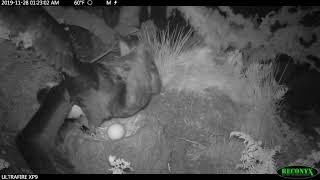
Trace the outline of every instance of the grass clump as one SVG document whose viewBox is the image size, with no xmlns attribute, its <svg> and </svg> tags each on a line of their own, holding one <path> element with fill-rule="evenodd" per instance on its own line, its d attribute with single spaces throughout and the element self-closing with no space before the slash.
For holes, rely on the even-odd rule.
<svg viewBox="0 0 320 180">
<path fill-rule="evenodd" d="M 162 81 L 166 81 L 164 80 L 171 76 L 170 75 L 174 73 L 176 67 L 180 62 L 177 58 L 182 55 L 182 53 L 195 47 L 200 44 L 200 39 L 194 37 L 194 31 L 185 27 L 171 29 L 169 24 L 166 28 L 167 29 L 161 30 L 156 27 L 152 21 L 148 21 L 142 24 L 140 32 L 138 34 L 139 39 L 147 45 L 150 49 L 153 54 L 155 62 L 161 77 Z"/>
</svg>

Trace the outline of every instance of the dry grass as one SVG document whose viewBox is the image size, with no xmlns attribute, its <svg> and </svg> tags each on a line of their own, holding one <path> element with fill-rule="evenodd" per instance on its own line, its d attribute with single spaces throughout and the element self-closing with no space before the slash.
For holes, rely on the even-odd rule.
<svg viewBox="0 0 320 180">
<path fill-rule="evenodd" d="M 146 110 L 150 115 L 158 118 L 165 128 L 164 134 L 168 137 L 166 140 L 171 145 L 173 149 L 179 149 L 171 153 L 173 157 L 180 157 L 169 160 L 172 172 L 189 173 L 236 173 L 241 172 L 234 168 L 240 161 L 241 152 L 244 146 L 241 143 L 229 141 L 229 134 L 233 129 L 237 129 L 243 113 L 231 100 L 220 91 L 212 90 L 212 93 L 206 97 L 200 96 L 195 93 L 191 93 L 172 91 L 167 91 L 161 96 L 154 100 Z"/>
<path fill-rule="evenodd" d="M 252 63 L 247 67 L 243 67 L 241 53 L 235 51 L 230 54 L 222 55 L 222 66 L 213 61 L 218 55 L 211 53 L 210 49 L 202 48 L 191 48 L 188 52 L 184 51 L 189 38 L 191 40 L 191 32 L 188 32 L 183 36 L 179 30 L 175 29 L 171 32 L 170 30 L 159 32 L 153 26 L 145 26 L 151 29 L 144 28 L 142 39 L 150 43 L 150 45 L 155 52 L 156 63 L 167 91 L 176 91 L 179 95 L 174 97 L 183 101 L 178 104 L 183 104 L 185 108 L 174 107 L 174 122 L 168 122 L 177 126 L 183 121 L 187 127 L 191 127 L 191 129 L 196 129 L 200 127 L 198 121 L 200 117 L 199 111 L 194 108 L 201 108 L 196 106 L 189 107 L 188 102 L 181 94 L 181 90 L 185 90 L 192 102 L 202 98 L 207 98 L 207 106 L 200 107 L 218 114 L 212 114 L 211 124 L 213 131 L 222 133 L 223 134 L 238 130 L 250 135 L 255 139 L 261 140 L 264 146 L 271 149 L 279 145 L 288 145 L 291 140 L 284 138 L 288 135 L 294 132 L 287 129 L 283 121 L 279 116 L 280 101 L 286 92 L 286 87 L 280 86 L 275 80 L 274 74 L 275 68 L 272 63 L 268 64 Z M 189 159 L 198 160 L 211 159 L 210 166 L 217 174 L 222 172 L 229 173 L 235 172 L 236 161 L 240 159 L 239 150 L 244 147 L 237 145 L 231 146 L 229 141 L 212 141 L 208 144 L 204 145 L 193 138 L 187 137 L 191 135 L 182 134 L 183 137 L 191 143 L 193 148 L 187 152 Z M 236 112 L 224 114 L 223 109 L 219 109 L 219 106 L 210 107 L 210 103 L 228 103 L 207 97 L 221 92 L 235 102 L 244 105 L 248 108 L 246 112 L 242 112 L 242 118 Z M 212 87 L 215 91 L 205 93 L 199 98 L 199 92 Z M 180 131 L 175 130 L 169 133 L 175 134 Z M 231 117 L 238 116 L 237 118 L 228 118 L 232 113 Z M 161 120 L 166 118 L 160 115 Z M 173 101 L 168 104 L 175 104 Z"/>
<path fill-rule="evenodd" d="M 200 44 L 200 39 L 193 37 L 193 30 L 189 29 L 185 28 L 187 27 L 170 29 L 169 24 L 165 30 L 160 30 L 154 25 L 152 21 L 148 21 L 142 25 L 139 35 L 139 39 L 143 42 L 148 45 L 153 53 L 156 64 L 162 79 L 166 79 L 166 77 L 173 73 L 174 69 L 177 65 L 179 63 L 178 58 L 184 52 L 191 49 L 196 46 Z"/>
<path fill-rule="evenodd" d="M 203 157 L 208 160 L 209 160 L 212 167 L 211 172 L 211 173 L 216 174 L 236 174 L 243 173 L 234 167 L 240 162 L 239 158 L 243 149 L 243 146 L 238 142 L 230 141 L 226 139 L 221 141 L 217 141 L 216 139 L 212 139 L 211 141 L 211 145 L 203 152 Z"/>
<path fill-rule="evenodd" d="M 241 131 L 251 134 L 254 138 L 261 139 L 266 143 L 272 147 L 281 143 L 282 134 L 279 128 L 279 125 L 281 122 L 278 111 L 279 109 L 279 105 L 278 103 L 281 99 L 286 91 L 285 92 L 285 87 L 280 86 L 275 80 L 273 73 L 273 65 L 264 65 L 253 63 L 246 69 L 245 75 L 247 82 L 246 92 L 252 109 L 248 112 L 247 121 L 242 125 Z M 278 97 L 274 96 L 278 93 Z"/>
<path fill-rule="evenodd" d="M 245 92 L 249 100 L 251 106 L 246 119 L 242 124 L 240 131 L 250 135 L 254 139 L 261 140 L 261 145 L 269 150 L 279 146 L 281 147 L 281 155 L 276 160 L 279 165 L 288 165 L 286 164 L 293 161 L 298 157 L 304 157 L 311 148 L 309 141 L 302 134 L 288 126 L 280 116 L 281 102 L 287 90 L 287 88 L 278 84 L 275 79 L 275 73 L 277 67 L 272 64 L 258 64 L 257 62 L 248 66 L 248 67 L 245 73 L 246 83 L 247 87 Z M 271 162 L 272 158 L 266 156 L 265 162 L 274 166 L 273 162 Z"/>
</svg>

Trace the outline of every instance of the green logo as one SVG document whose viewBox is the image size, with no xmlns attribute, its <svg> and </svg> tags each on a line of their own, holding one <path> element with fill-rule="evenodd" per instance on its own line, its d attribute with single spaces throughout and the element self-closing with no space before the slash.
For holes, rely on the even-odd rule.
<svg viewBox="0 0 320 180">
<path fill-rule="evenodd" d="M 311 167 L 305 166 L 285 166 L 287 167 L 283 167 L 277 170 L 277 174 L 281 176 L 282 177 L 293 179 L 303 179 L 315 177 L 318 173 L 317 169 Z"/>
</svg>

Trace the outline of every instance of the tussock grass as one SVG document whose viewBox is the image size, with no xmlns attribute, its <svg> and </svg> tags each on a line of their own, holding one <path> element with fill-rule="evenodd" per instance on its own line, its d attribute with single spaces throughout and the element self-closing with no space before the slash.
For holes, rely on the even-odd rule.
<svg viewBox="0 0 320 180">
<path fill-rule="evenodd" d="M 247 69 L 245 73 L 246 83 L 247 81 L 246 88 L 247 97 L 249 100 L 251 107 L 247 117 L 247 121 L 241 126 L 242 132 L 246 132 L 252 135 L 256 138 L 261 139 L 270 146 L 274 146 L 280 143 L 282 138 L 282 134 L 279 128 L 281 121 L 279 114 L 279 102 L 282 98 L 286 91 L 286 87 L 281 86 L 275 81 L 274 74 L 274 67 L 272 64 L 266 65 L 256 63 L 252 63 Z"/>
<path fill-rule="evenodd" d="M 199 48 L 199 44 L 193 42 L 191 36 L 192 32 L 188 31 L 183 35 L 184 31 L 178 29 L 159 31 L 151 24 L 142 28 L 140 39 L 149 44 L 154 54 L 156 63 L 167 91 L 176 91 L 178 95 L 176 97 L 185 108 L 173 107 L 168 112 L 173 111 L 174 121 L 168 122 L 173 126 L 184 126 L 193 129 L 199 128 L 200 111 L 194 108 L 201 108 L 196 106 L 189 107 L 187 102 L 185 102 L 180 90 L 190 90 L 185 92 L 194 101 L 197 99 L 207 98 L 207 106 L 200 107 L 205 111 L 217 112 L 217 114 L 212 114 L 212 119 L 209 120 L 213 131 L 224 134 L 224 135 L 233 131 L 240 131 L 255 139 L 261 140 L 261 145 L 267 149 L 272 149 L 279 146 L 286 152 L 289 148 L 289 144 L 294 141 L 295 146 L 303 140 L 302 136 L 294 135 L 295 131 L 291 130 L 283 121 L 279 115 L 280 103 L 287 90 L 287 88 L 278 84 L 275 79 L 276 66 L 272 63 L 262 63 L 258 61 L 250 64 L 243 65 L 241 52 L 237 50 L 220 55 L 222 65 L 220 65 L 214 60 L 218 58 L 217 54 L 211 53 L 210 48 Z M 195 146 L 187 152 L 189 159 L 197 160 L 201 160 L 209 163 L 209 167 L 216 169 L 215 173 L 229 173 L 236 172 L 236 164 L 238 164 L 240 159 L 242 145 L 237 144 L 230 145 L 229 141 L 211 141 L 205 145 L 187 134 L 181 134 L 185 139 L 196 144 L 202 144 L 202 146 Z M 210 104 L 221 103 L 228 104 L 228 101 L 220 101 L 216 98 L 210 99 L 209 96 L 218 94 L 223 94 L 236 104 L 235 106 L 242 105 L 247 109 L 239 116 L 240 112 L 234 112 L 227 110 L 226 114 L 222 113 L 228 108 L 222 109 L 217 106 L 210 107 Z M 258 158 L 266 157 L 265 161 L 273 170 L 275 165 L 273 156 L 262 156 Z M 208 88 L 215 90 L 206 92 L 205 96 L 198 96 L 201 91 Z M 175 129 L 167 133 L 176 134 L 179 130 Z M 166 118 L 162 113 L 158 116 L 162 120 Z M 175 105 L 174 101 L 168 104 Z M 230 157 L 236 158 L 231 161 Z M 263 172 L 261 169 L 256 172 Z M 188 122 L 183 125 L 183 122 Z"/>
<path fill-rule="evenodd" d="M 138 35 L 139 39 L 147 45 L 150 49 L 154 56 L 155 62 L 160 74 L 161 79 L 166 79 L 166 77 L 173 73 L 174 69 L 179 63 L 178 58 L 182 53 L 195 47 L 199 45 L 201 41 L 197 38 L 193 36 L 194 31 L 185 27 L 180 28 L 176 27 L 172 29 L 168 24 L 166 30 L 160 30 L 154 25 L 152 21 L 146 21 L 141 27 L 140 33 Z"/>
</svg>

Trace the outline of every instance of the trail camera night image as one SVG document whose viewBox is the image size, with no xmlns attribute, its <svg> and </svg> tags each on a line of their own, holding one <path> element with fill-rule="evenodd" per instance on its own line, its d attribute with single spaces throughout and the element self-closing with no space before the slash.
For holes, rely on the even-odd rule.
<svg viewBox="0 0 320 180">
<path fill-rule="evenodd" d="M 17 0 L 1 2 L 0 12 L 0 179 L 40 179 L 46 174 L 244 174 L 272 174 L 291 179 L 315 177 L 320 170 L 320 6 L 181 6 L 169 6 L 174 2 L 154 0 L 155 6 L 150 6 L 152 1 L 117 1 L 75 0 L 68 3 L 57 0 Z M 209 5 L 220 5 L 212 1 Z M 206 5 L 200 0 L 198 5 Z"/>
</svg>

